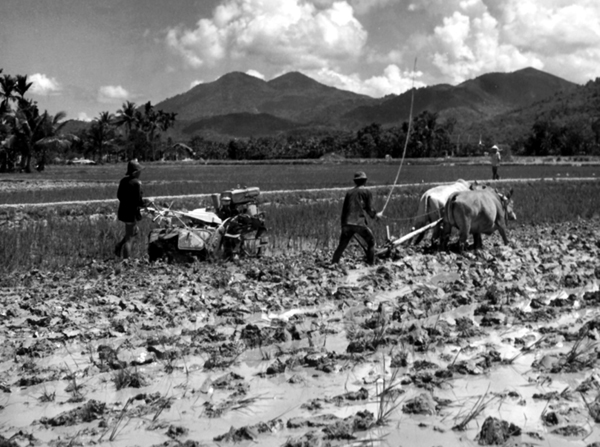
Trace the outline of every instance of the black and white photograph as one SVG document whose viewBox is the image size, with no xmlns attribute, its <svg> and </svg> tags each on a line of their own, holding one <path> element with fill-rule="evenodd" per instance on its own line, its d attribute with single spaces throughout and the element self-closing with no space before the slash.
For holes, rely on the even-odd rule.
<svg viewBox="0 0 600 447">
<path fill-rule="evenodd" d="M 229 447 L 453 447 L 472 446 L 549 447 L 600 447 L 600 281 L 600 1 L 589 0 L 0 0 L 0 447 Z"/>
</svg>

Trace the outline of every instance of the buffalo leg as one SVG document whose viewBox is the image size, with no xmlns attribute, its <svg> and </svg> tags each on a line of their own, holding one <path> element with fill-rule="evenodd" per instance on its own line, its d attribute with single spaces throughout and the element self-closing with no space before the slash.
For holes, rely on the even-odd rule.
<svg viewBox="0 0 600 447">
<path fill-rule="evenodd" d="M 442 226 L 439 249 L 442 250 L 447 250 L 447 247 L 450 236 L 451 235 L 452 227 L 449 222 L 444 222 Z"/>
<path fill-rule="evenodd" d="M 509 243 L 506 233 L 506 231 L 503 225 L 497 225 L 498 232 L 499 232 L 503 240 L 503 243 L 506 245 L 510 244 Z"/>
<path fill-rule="evenodd" d="M 470 231 L 470 225 L 468 222 L 464 222 L 462 227 L 460 228 L 459 245 L 459 252 L 462 253 L 467 243 L 468 238 Z"/>
<path fill-rule="evenodd" d="M 443 233 L 443 227 L 442 223 L 440 223 L 435 226 L 434 226 L 432 230 L 431 247 L 434 247 L 441 242 L 441 240 Z"/>
<path fill-rule="evenodd" d="M 474 246 L 475 250 L 478 250 L 483 248 L 482 240 L 482 236 L 481 233 L 474 233 L 473 236 L 474 242 Z"/>
<path fill-rule="evenodd" d="M 425 235 L 426 231 L 425 231 L 416 236 L 413 241 L 413 245 L 418 245 L 423 239 Z M 418 228 L 414 228 L 415 230 L 418 229 Z M 418 227 L 421 228 L 422 228 L 422 226 Z"/>
</svg>

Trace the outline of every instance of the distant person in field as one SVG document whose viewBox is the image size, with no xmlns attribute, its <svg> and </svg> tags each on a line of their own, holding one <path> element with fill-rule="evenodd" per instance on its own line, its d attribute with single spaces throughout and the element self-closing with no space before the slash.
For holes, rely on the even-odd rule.
<svg viewBox="0 0 600 447">
<path fill-rule="evenodd" d="M 498 171 L 501 161 L 500 149 L 497 145 L 493 145 L 491 149 L 490 159 L 491 159 L 492 172 L 493 180 L 499 180 L 500 178 Z"/>
<path fill-rule="evenodd" d="M 367 258 L 367 263 L 372 266 L 375 262 L 375 239 L 372 231 L 368 226 L 367 215 L 372 218 L 381 219 L 382 212 L 377 213 L 372 206 L 372 193 L 364 187 L 367 181 L 367 177 L 365 172 L 360 171 L 355 173 L 354 178 L 355 187 L 346 193 L 342 208 L 341 225 L 342 229 L 339 244 L 332 258 L 332 263 L 338 263 L 343 253 L 353 236 L 359 236 L 365 243 L 360 243 L 361 247 L 365 250 Z"/>
<path fill-rule="evenodd" d="M 141 173 L 142 167 L 137 160 L 130 160 L 127 166 L 126 176 L 120 181 L 117 194 L 119 202 L 118 212 L 117 216 L 120 221 L 125 223 L 125 235 L 121 241 L 115 246 L 115 255 L 126 259 L 131 256 L 132 240 L 138 233 L 137 222 L 141 220 L 141 215 L 140 208 L 147 206 L 147 201 L 142 198 L 142 185 L 139 179 Z"/>
</svg>

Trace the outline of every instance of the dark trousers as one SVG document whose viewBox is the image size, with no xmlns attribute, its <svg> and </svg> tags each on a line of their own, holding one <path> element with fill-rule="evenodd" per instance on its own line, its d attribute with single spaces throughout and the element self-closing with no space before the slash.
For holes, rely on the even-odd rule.
<svg viewBox="0 0 600 447">
<path fill-rule="evenodd" d="M 493 180 L 499 180 L 500 178 L 499 174 L 498 173 L 498 167 L 492 167 Z"/>
<path fill-rule="evenodd" d="M 125 235 L 123 239 L 119 242 L 115 248 L 115 255 L 119 257 L 123 257 L 125 259 L 129 258 L 131 254 L 132 244 L 132 239 L 138 234 L 138 230 L 137 223 L 125 223 Z"/>
<path fill-rule="evenodd" d="M 367 263 L 373 265 L 375 261 L 375 239 L 373 233 L 368 227 L 361 225 L 343 225 L 341 234 L 338 246 L 332 258 L 332 263 L 338 263 L 344 251 L 354 235 L 360 236 L 366 244 L 366 248 L 361 242 L 360 245 L 365 251 L 367 258 Z"/>
</svg>

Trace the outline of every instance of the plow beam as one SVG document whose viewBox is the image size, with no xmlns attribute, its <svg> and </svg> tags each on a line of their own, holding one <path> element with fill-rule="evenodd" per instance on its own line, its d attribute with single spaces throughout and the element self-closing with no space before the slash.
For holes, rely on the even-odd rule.
<svg viewBox="0 0 600 447">
<path fill-rule="evenodd" d="M 395 240 L 391 241 L 392 246 L 395 246 L 400 244 L 406 241 L 411 239 L 416 236 L 430 229 L 439 224 L 442 220 L 442 217 L 434 222 L 431 223 L 423 227 L 413 231 Z"/>
<path fill-rule="evenodd" d="M 439 224 L 443 219 L 441 218 L 423 227 L 413 231 L 397 239 L 389 241 L 387 246 L 377 251 L 376 255 L 382 255 L 388 252 L 395 247 L 409 240 L 422 233 L 423 233 Z"/>
</svg>

